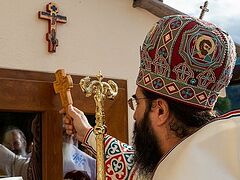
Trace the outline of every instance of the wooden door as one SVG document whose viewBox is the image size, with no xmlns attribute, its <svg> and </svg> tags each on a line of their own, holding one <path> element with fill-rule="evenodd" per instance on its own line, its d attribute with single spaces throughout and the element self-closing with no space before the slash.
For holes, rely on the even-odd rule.
<svg viewBox="0 0 240 180">
<path fill-rule="evenodd" d="M 41 113 L 42 127 L 41 126 L 42 138 L 42 174 L 43 180 L 52 179 L 59 180 L 63 179 L 62 144 L 62 119 L 58 112 L 61 108 L 61 104 L 59 96 L 54 94 L 53 84 L 55 77 L 54 73 L 50 73 L 27 71 L 20 70 L 2 69 L 0 67 L 0 111 L 23 112 L 34 112 Z M 127 105 L 127 84 L 125 80 L 121 80 L 113 79 L 119 85 L 119 92 L 114 101 L 106 100 L 105 105 L 106 123 L 108 127 L 108 134 L 113 136 L 124 142 L 128 141 Z M 73 99 L 73 104 L 87 114 L 91 115 L 95 115 L 95 104 L 92 97 L 88 98 L 82 93 L 78 83 L 83 76 L 71 75 L 74 83 L 74 88 L 71 90 Z M 106 82 L 108 79 L 104 79 Z"/>
</svg>

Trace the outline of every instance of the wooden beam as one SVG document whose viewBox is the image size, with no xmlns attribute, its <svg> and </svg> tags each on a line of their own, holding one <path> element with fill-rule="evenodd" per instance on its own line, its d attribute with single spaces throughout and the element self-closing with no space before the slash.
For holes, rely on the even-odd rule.
<svg viewBox="0 0 240 180">
<path fill-rule="evenodd" d="M 180 14 L 184 14 L 184 13 L 173 8 L 169 6 L 158 0 L 134 0 L 133 5 L 134 8 L 138 7 L 146 10 L 160 18 L 164 16 Z"/>
<path fill-rule="evenodd" d="M 133 3 L 133 7 L 135 8 L 140 7 L 138 8 L 142 8 L 146 10 L 160 18 L 162 18 L 164 16 L 174 15 L 178 14 L 181 15 L 186 14 L 173 8 L 163 3 L 162 1 L 158 0 L 134 0 Z M 238 57 L 240 57 L 240 45 L 236 43 L 235 42 L 236 48 L 236 49 Z"/>
</svg>

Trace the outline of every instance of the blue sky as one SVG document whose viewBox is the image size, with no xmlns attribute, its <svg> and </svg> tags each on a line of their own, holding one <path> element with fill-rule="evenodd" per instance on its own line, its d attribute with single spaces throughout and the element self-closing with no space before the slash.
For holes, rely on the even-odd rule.
<svg viewBox="0 0 240 180">
<path fill-rule="evenodd" d="M 208 6 L 209 12 L 205 13 L 204 20 L 211 22 L 221 27 L 232 36 L 233 40 L 239 44 L 240 44 L 240 12 L 239 8 L 240 4 L 240 0 L 209 0 L 208 2 Z M 164 3 L 180 11 L 195 17 L 199 17 L 201 11 L 200 6 L 203 5 L 205 0 L 163 0 Z"/>
</svg>

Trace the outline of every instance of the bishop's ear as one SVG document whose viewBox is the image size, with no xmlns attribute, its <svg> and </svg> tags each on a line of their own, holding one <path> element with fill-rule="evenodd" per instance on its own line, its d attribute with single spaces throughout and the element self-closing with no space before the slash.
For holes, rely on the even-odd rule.
<svg viewBox="0 0 240 180">
<path fill-rule="evenodd" d="M 166 123 L 169 118 L 170 112 L 170 111 L 167 101 L 166 101 L 163 99 L 159 98 L 158 100 L 157 98 L 157 106 L 156 106 L 158 113 L 159 123 L 162 124 Z"/>
</svg>

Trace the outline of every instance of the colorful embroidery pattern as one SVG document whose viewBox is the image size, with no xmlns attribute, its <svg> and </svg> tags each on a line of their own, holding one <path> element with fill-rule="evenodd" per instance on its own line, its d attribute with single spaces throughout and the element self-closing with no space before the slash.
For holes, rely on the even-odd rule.
<svg viewBox="0 0 240 180">
<path fill-rule="evenodd" d="M 105 161 L 106 175 L 106 179 L 110 180 L 114 179 L 114 180 L 118 179 L 125 180 L 125 179 L 132 180 L 136 178 L 136 168 L 134 168 L 134 160 L 133 162 L 134 155 L 134 151 L 133 147 L 121 142 L 118 140 L 106 134 L 105 139 Z M 93 147 L 93 143 L 95 143 L 95 139 L 93 133 L 93 129 L 90 129 L 85 136 L 83 143 L 85 143 L 83 145 L 94 154 L 96 154 L 96 152 L 94 148 Z"/>
<path fill-rule="evenodd" d="M 134 148 L 124 143 L 122 143 L 116 139 L 110 136 L 106 136 L 105 141 L 106 164 L 107 179 L 132 179 L 130 178 L 134 172 L 134 163 L 133 159 L 134 155 Z"/>
<path fill-rule="evenodd" d="M 207 109 L 212 109 L 217 99 L 220 90 L 228 85 L 232 76 L 232 71 L 235 64 L 236 54 L 234 44 L 230 36 L 219 28 L 212 24 L 199 19 L 194 18 L 184 15 L 179 15 L 175 16 L 168 16 L 161 19 L 151 30 L 146 37 L 142 47 L 140 51 L 141 59 L 139 74 L 137 81 L 137 85 L 149 90 L 176 100 L 202 108 Z"/>
</svg>

